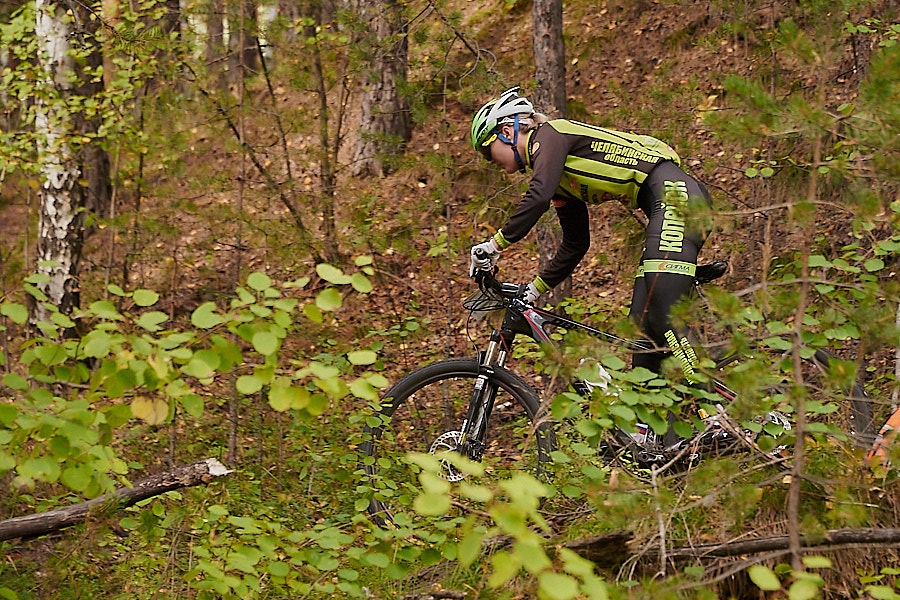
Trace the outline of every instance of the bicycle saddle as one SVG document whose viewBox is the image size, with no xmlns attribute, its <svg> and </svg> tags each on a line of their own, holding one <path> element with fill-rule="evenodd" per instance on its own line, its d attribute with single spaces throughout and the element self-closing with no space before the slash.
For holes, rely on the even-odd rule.
<svg viewBox="0 0 900 600">
<path fill-rule="evenodd" d="M 726 272 L 728 265 L 728 261 L 718 261 L 711 263 L 697 266 L 695 275 L 695 279 L 698 284 L 708 283 L 720 277 Z"/>
</svg>

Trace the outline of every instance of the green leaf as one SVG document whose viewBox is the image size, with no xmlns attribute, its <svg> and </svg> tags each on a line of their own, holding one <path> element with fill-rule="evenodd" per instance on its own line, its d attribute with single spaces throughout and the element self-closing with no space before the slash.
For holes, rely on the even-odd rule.
<svg viewBox="0 0 900 600">
<path fill-rule="evenodd" d="M 368 400 L 374 401 L 378 400 L 379 396 L 378 390 L 372 386 L 370 382 L 363 378 L 358 378 L 350 383 L 349 388 L 350 392 L 354 394 L 356 397 Z"/>
<path fill-rule="evenodd" d="M 187 394 L 180 397 L 179 400 L 187 414 L 195 418 L 202 416 L 204 405 L 203 399 L 199 396 L 195 394 Z"/>
<path fill-rule="evenodd" d="M 367 277 L 361 273 L 356 273 L 351 276 L 351 285 L 357 292 L 365 294 L 370 293 L 373 289 L 373 285 Z"/>
<path fill-rule="evenodd" d="M 19 600 L 18 594 L 9 588 L 5 587 L 0 587 L 0 598 L 3 598 L 5 600 Z"/>
<path fill-rule="evenodd" d="M 213 376 L 215 371 L 220 366 L 220 358 L 218 354 L 211 350 L 206 349 L 197 351 L 186 365 L 182 368 L 182 372 L 199 379 L 204 379 Z"/>
<path fill-rule="evenodd" d="M 342 305 L 342 298 L 339 292 L 333 288 L 327 288 L 318 294 L 315 301 L 316 306 L 323 311 L 333 311 L 339 309 Z"/>
<path fill-rule="evenodd" d="M 252 335 L 252 344 L 255 350 L 262 355 L 267 356 L 274 354 L 279 349 L 279 339 L 269 331 L 258 331 Z"/>
<path fill-rule="evenodd" d="M 272 575 L 278 577 L 287 577 L 290 572 L 290 565 L 284 562 L 280 561 L 273 561 L 268 564 L 268 572 Z"/>
<path fill-rule="evenodd" d="M 307 389 L 302 387 L 282 383 L 271 387 L 269 394 L 269 404 L 275 410 L 281 412 L 291 409 L 302 409 L 309 405 L 310 395 Z"/>
<path fill-rule="evenodd" d="M 14 406 L 7 404 L 0 404 L 0 424 L 7 428 L 11 428 L 12 424 L 18 416 L 18 410 Z"/>
<path fill-rule="evenodd" d="M 250 274 L 247 279 L 247 285 L 257 291 L 263 291 L 271 287 L 272 283 L 271 278 L 265 274 L 257 271 Z"/>
<path fill-rule="evenodd" d="M 413 503 L 413 507 L 417 514 L 424 516 L 441 516 L 451 509 L 451 502 L 450 498 L 447 494 L 439 493 L 423 493 L 416 497 Z"/>
<path fill-rule="evenodd" d="M 351 277 L 347 276 L 338 268 L 326 263 L 321 263 L 316 266 L 316 272 L 322 279 L 336 285 L 342 285 L 351 283 Z"/>
<path fill-rule="evenodd" d="M 306 304 L 303 309 L 304 313 L 307 317 L 309 319 L 315 323 L 322 323 L 324 320 L 324 316 L 322 312 L 316 305 L 312 304 Z"/>
<path fill-rule="evenodd" d="M 8 373 L 2 377 L 2 382 L 4 385 L 13 389 L 22 391 L 28 389 L 29 385 L 28 381 L 23 377 L 16 373 Z"/>
<path fill-rule="evenodd" d="M 139 289 L 134 291 L 133 296 L 134 301 L 138 306 L 145 307 L 151 306 L 159 300 L 159 296 L 155 291 L 144 289 Z"/>
<path fill-rule="evenodd" d="M 748 167 L 744 172 L 746 177 L 751 178 L 758 176 L 759 172 L 756 168 L 752 167 Z"/>
<path fill-rule="evenodd" d="M 88 358 L 102 358 L 108 355 L 112 344 L 112 336 L 106 332 L 95 330 L 85 336 L 83 350 L 84 356 Z"/>
<path fill-rule="evenodd" d="M 814 581 L 807 579 L 800 579 L 791 584 L 789 588 L 788 595 L 789 600 L 811 600 L 819 596 L 819 585 Z"/>
<path fill-rule="evenodd" d="M 366 255 L 362 255 L 354 258 L 354 264 L 359 267 L 363 267 L 364 266 L 373 264 L 373 260 L 371 256 Z"/>
<path fill-rule="evenodd" d="M 775 591 L 781 589 L 781 583 L 776 574 L 770 569 L 762 565 L 754 565 L 748 568 L 747 572 L 751 580 L 755 584 L 762 590 L 767 591 Z"/>
<path fill-rule="evenodd" d="M 60 465 L 57 460 L 47 457 L 29 459 L 19 464 L 17 470 L 22 476 L 39 481 L 44 481 L 50 483 L 57 481 L 60 475 Z"/>
<path fill-rule="evenodd" d="M 348 353 L 347 357 L 350 363 L 354 365 L 367 365 L 375 363 L 377 360 L 377 354 L 371 350 L 359 350 Z"/>
<path fill-rule="evenodd" d="M 20 304 L 7 302 L 7 303 L 0 304 L 0 314 L 1 314 L 9 318 L 17 324 L 24 324 L 28 318 L 28 312 L 26 307 Z"/>
<path fill-rule="evenodd" d="M 286 288 L 301 288 L 306 286 L 310 281 L 310 277 L 301 277 L 294 281 L 285 283 L 284 286 Z"/>
<path fill-rule="evenodd" d="M 202 329 L 209 329 L 215 327 L 223 322 L 223 318 L 216 313 L 217 307 L 214 302 L 206 302 L 195 309 L 191 316 L 191 323 L 196 327 Z"/>
<path fill-rule="evenodd" d="M 226 569 L 235 569 L 252 575 L 256 574 L 255 566 L 262 556 L 261 552 L 255 548 L 241 545 L 228 554 L 226 561 Z"/>
<path fill-rule="evenodd" d="M 813 569 L 832 568 L 832 561 L 828 558 L 824 556 L 818 556 L 813 555 L 809 556 L 802 557 L 802 563 L 808 568 Z"/>
<path fill-rule="evenodd" d="M 518 573 L 520 567 L 520 563 L 517 556 L 511 554 L 505 551 L 498 551 L 491 558 L 493 568 L 493 572 L 488 580 L 488 586 L 494 588 L 504 585 Z"/>
<path fill-rule="evenodd" d="M 71 318 L 64 314 L 59 312 L 52 312 L 50 316 L 51 321 L 57 325 L 64 328 L 73 328 L 75 325 L 74 321 Z"/>
<path fill-rule="evenodd" d="M 238 392 L 245 395 L 253 394 L 259 392 L 262 388 L 265 382 L 262 378 L 256 375 L 242 375 L 236 381 L 235 386 Z"/>
<path fill-rule="evenodd" d="M 628 407 L 624 405 L 618 404 L 614 404 L 609 407 L 609 413 L 618 417 L 626 421 L 631 422 L 635 420 L 636 416 L 633 410 Z"/>
<path fill-rule="evenodd" d="M 76 492 L 85 492 L 90 484 L 92 479 L 93 469 L 85 465 L 71 465 L 62 470 L 60 477 L 60 482 Z"/>
<path fill-rule="evenodd" d="M 141 315 L 136 321 L 138 325 L 147 330 L 152 332 L 159 331 L 160 329 L 159 325 L 168 320 L 168 316 L 162 312 L 156 311 L 151 311 Z"/>
<path fill-rule="evenodd" d="M 559 573 L 551 572 L 544 572 L 539 577 L 539 591 L 543 596 L 552 600 L 570 600 L 578 595 L 578 583 L 576 579 L 570 576 Z"/>
<path fill-rule="evenodd" d="M 808 261 L 809 267 L 813 267 L 817 268 L 820 267 L 830 267 L 832 266 L 831 262 L 827 260 L 824 256 L 820 255 L 810 255 Z"/>
<path fill-rule="evenodd" d="M 865 588 L 865 592 L 873 598 L 877 600 L 895 600 L 898 598 L 898 594 L 891 587 L 887 586 L 870 585 Z"/>
<path fill-rule="evenodd" d="M 885 265 L 882 259 L 878 258 L 873 258 L 865 261 L 864 266 L 867 271 L 870 272 L 878 271 L 884 268 Z"/>
<path fill-rule="evenodd" d="M 131 404 L 131 409 L 133 416 L 142 420 L 151 425 L 155 425 L 163 423 L 168 416 L 169 410 L 169 405 L 167 401 L 161 398 L 136 397 Z"/>
</svg>

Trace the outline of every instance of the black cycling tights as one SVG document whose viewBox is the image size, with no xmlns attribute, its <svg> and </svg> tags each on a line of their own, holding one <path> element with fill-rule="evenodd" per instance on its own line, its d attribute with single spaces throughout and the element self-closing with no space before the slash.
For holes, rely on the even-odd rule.
<svg viewBox="0 0 900 600">
<path fill-rule="evenodd" d="M 653 343 L 653 350 L 634 353 L 633 366 L 643 366 L 658 373 L 663 359 L 674 351 L 690 379 L 693 353 L 684 334 L 673 327 L 670 315 L 672 307 L 692 289 L 698 254 L 708 234 L 690 223 L 691 207 L 707 208 L 712 204 L 706 188 L 672 162 L 666 160 L 653 169 L 643 184 L 637 198 L 639 207 L 649 218 L 639 274 L 635 281 L 631 309 L 632 317 Z"/>
</svg>

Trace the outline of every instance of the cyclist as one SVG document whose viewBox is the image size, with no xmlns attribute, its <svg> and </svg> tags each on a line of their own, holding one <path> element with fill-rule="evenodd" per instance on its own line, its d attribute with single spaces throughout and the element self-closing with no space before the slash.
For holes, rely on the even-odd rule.
<svg viewBox="0 0 900 600">
<path fill-rule="evenodd" d="M 676 355 L 689 379 L 693 380 L 695 357 L 685 336 L 674 331 L 670 316 L 671 307 L 692 288 L 697 256 L 707 234 L 689 222 L 690 205 L 710 206 L 708 189 L 680 168 L 680 159 L 673 149 L 656 138 L 616 131 L 564 119 L 549 120 L 535 109 L 514 87 L 483 106 L 472 119 L 471 140 L 474 149 L 509 173 L 533 171 L 528 189 L 511 218 L 490 239 L 472 247 L 470 271 L 493 268 L 503 250 L 524 237 L 553 204 L 562 229 L 562 240 L 550 264 L 526 287 L 525 300 L 532 303 L 571 274 L 591 245 L 587 204 L 600 204 L 611 194 L 626 195 L 648 218 L 645 245 L 633 291 L 631 315 L 655 346 L 652 351 L 635 353 L 633 363 L 659 373 L 662 360 L 671 353 Z"/>
</svg>

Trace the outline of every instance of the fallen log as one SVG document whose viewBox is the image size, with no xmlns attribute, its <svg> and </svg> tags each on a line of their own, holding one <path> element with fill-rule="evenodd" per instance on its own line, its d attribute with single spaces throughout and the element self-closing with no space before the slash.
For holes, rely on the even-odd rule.
<svg viewBox="0 0 900 600">
<path fill-rule="evenodd" d="M 54 510 L 8 519 L 0 522 L 0 541 L 16 538 L 38 536 L 73 525 L 83 520 L 93 508 L 106 504 L 125 506 L 130 506 L 142 500 L 173 490 L 208 483 L 213 479 L 227 475 L 232 472 L 215 458 L 208 458 L 192 464 L 181 466 L 136 482 L 131 488 L 119 488 L 110 494 L 106 494 L 85 502 Z"/>
<path fill-rule="evenodd" d="M 728 542 L 675 546 L 667 549 L 666 554 L 669 559 L 694 559 L 731 557 L 764 553 L 789 549 L 789 539 L 787 535 L 776 535 L 758 538 L 738 540 Z M 620 565 L 630 556 L 636 553 L 631 533 L 626 531 L 618 531 L 591 537 L 578 539 L 566 542 L 563 546 L 592 561 L 599 566 L 610 568 Z M 801 537 L 801 547 L 806 548 L 814 548 L 818 550 L 837 549 L 843 546 L 900 544 L 900 528 L 855 528 L 849 529 L 828 530 L 823 536 L 812 537 L 806 536 Z M 659 552 L 659 548 L 651 545 L 639 553 L 645 558 L 655 559 Z"/>
<path fill-rule="evenodd" d="M 669 558 L 685 557 L 697 558 L 708 557 L 730 557 L 748 554 L 754 554 L 789 549 L 789 539 L 787 535 L 779 535 L 715 544 L 704 544 L 673 548 L 667 551 Z M 822 537 L 801 536 L 801 547 L 823 549 L 836 546 L 865 544 L 869 545 L 876 544 L 880 545 L 900 543 L 900 528 L 855 528 L 851 529 L 828 530 Z"/>
</svg>

